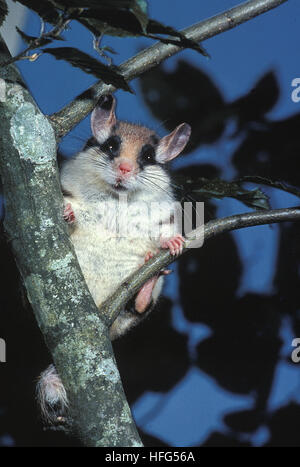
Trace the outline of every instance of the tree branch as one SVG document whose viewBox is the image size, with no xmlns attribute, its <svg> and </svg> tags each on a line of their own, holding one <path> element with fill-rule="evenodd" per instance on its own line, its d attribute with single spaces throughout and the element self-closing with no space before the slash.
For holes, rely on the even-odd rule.
<svg viewBox="0 0 300 467">
<path fill-rule="evenodd" d="M 249 0 L 227 11 L 201 22 L 181 31 L 190 39 L 200 42 L 231 29 L 286 2 L 288 0 Z M 50 117 L 54 127 L 57 139 L 59 140 L 92 111 L 101 95 L 105 93 L 113 92 L 117 89 L 111 85 L 106 85 L 100 81 L 81 94 L 73 101 L 62 109 Z M 179 52 L 183 49 L 174 45 L 167 45 L 162 43 L 158 43 L 142 51 L 132 58 L 120 65 L 119 71 L 124 77 L 128 81 L 138 77 L 143 73 L 158 65 L 164 60 Z"/>
<path fill-rule="evenodd" d="M 191 232 L 187 237 L 182 254 L 192 250 L 194 248 L 201 246 L 202 242 L 207 240 L 217 235 L 231 231 L 248 227 L 290 221 L 300 221 L 300 208 L 288 208 L 265 211 L 257 211 L 228 217 L 211 221 L 205 225 Z M 100 314 L 108 320 L 108 326 L 112 323 L 126 303 L 135 295 L 145 282 L 178 258 L 173 256 L 167 251 L 162 251 L 150 260 L 137 271 L 127 278 L 125 282 L 114 292 L 99 309 Z"/>
<path fill-rule="evenodd" d="M 74 430 L 86 446 L 142 446 L 125 397 L 108 334 L 108 330 L 88 290 L 63 221 L 63 206 L 56 161 L 56 142 L 53 129 L 46 117 L 40 112 L 14 66 L 10 65 L 0 71 L 1 100 L 0 105 L 0 167 L 5 199 L 5 229 L 12 246 L 17 264 L 27 290 L 28 297 L 57 369 L 66 388 L 70 402 L 70 414 L 74 422 Z M 0 59 L 7 60 L 9 54 L 0 35 Z"/>
</svg>

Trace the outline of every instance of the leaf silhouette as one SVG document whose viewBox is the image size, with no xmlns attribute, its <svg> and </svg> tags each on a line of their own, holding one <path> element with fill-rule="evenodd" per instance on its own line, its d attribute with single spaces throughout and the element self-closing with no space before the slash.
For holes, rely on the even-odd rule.
<svg viewBox="0 0 300 467">
<path fill-rule="evenodd" d="M 250 128 L 240 145 L 236 150 L 233 156 L 233 162 L 239 173 L 240 178 L 247 175 L 258 176 L 283 182 L 296 186 L 300 186 L 300 141 L 298 136 L 300 124 L 300 115 L 299 113 L 279 121 L 267 121 L 264 126 L 257 128 Z"/>
<path fill-rule="evenodd" d="M 147 10 L 147 1 L 145 0 L 78 0 L 61 0 L 59 3 L 60 6 L 64 6 L 66 9 L 75 7 L 79 9 L 86 8 L 97 10 L 101 18 L 101 14 L 107 15 L 115 13 L 120 14 L 123 12 L 130 12 L 134 15 L 141 27 L 143 31 L 146 31 L 148 21 Z"/>
<path fill-rule="evenodd" d="M 174 44 L 180 47 L 186 48 L 190 48 L 206 56 L 209 56 L 205 49 L 196 42 L 185 37 L 186 36 L 178 31 L 155 20 L 149 19 L 144 29 L 143 27 L 133 12 L 129 10 L 120 10 L 112 8 L 92 8 L 82 11 L 75 11 L 70 13 L 70 17 L 77 20 L 86 27 L 92 31 L 94 35 L 99 35 L 103 34 L 122 37 L 131 36 L 142 36 L 157 40 L 169 44 Z M 176 40 L 167 36 L 177 37 Z M 160 35 L 166 35 L 166 37 L 160 37 Z"/>
<path fill-rule="evenodd" d="M 113 69 L 103 64 L 94 58 L 87 54 L 75 48 L 69 47 L 62 47 L 58 48 L 49 48 L 43 49 L 43 52 L 53 55 L 56 59 L 60 60 L 64 60 L 71 64 L 72 66 L 77 67 L 89 74 L 91 74 L 102 80 L 107 84 L 111 84 L 126 91 L 133 93 L 133 92 L 123 76 Z"/>
<path fill-rule="evenodd" d="M 185 180 L 186 187 L 192 196 L 197 199 L 197 195 L 205 199 L 216 198 L 221 199 L 225 197 L 228 197 L 236 199 L 242 202 L 250 208 L 259 209 L 270 209 L 268 198 L 259 188 L 251 190 L 247 190 L 241 187 L 239 183 L 233 182 L 229 182 L 219 179 L 213 179 L 209 180 L 199 177 L 190 176 L 189 178 Z"/>
<path fill-rule="evenodd" d="M 265 74 L 253 87 L 250 92 L 238 99 L 232 102 L 230 107 L 236 111 L 239 122 L 238 125 L 240 131 L 246 123 L 250 122 L 263 120 L 265 118 L 265 114 L 273 108 L 277 102 L 279 97 L 279 87 L 277 79 L 274 72 L 270 71 Z"/>
<path fill-rule="evenodd" d="M 177 125 L 183 122 L 189 123 L 192 128 L 192 136 L 185 152 L 195 148 L 200 144 L 214 142 L 220 138 L 223 133 L 228 112 L 224 99 L 220 91 L 211 78 L 204 72 L 198 68 L 183 60 L 178 60 L 176 69 L 171 72 L 167 71 L 161 66 L 144 75 L 140 78 L 140 82 L 143 96 L 153 115 L 160 120 L 168 131 L 172 131 Z"/>
</svg>

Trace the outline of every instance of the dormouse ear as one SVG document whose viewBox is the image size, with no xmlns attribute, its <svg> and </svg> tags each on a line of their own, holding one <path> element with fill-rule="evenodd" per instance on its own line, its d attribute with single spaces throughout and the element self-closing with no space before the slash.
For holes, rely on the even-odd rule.
<svg viewBox="0 0 300 467">
<path fill-rule="evenodd" d="M 99 143 L 104 142 L 109 136 L 113 127 L 116 123 L 116 119 L 115 112 L 116 101 L 114 97 L 110 94 L 102 96 L 101 97 L 91 115 L 91 127 L 93 135 Z"/>
<path fill-rule="evenodd" d="M 191 127 L 187 123 L 183 123 L 176 127 L 176 128 L 173 132 L 166 136 L 161 139 L 158 145 L 157 152 L 157 159 L 159 163 L 164 163 L 173 159 L 179 154 L 180 154 L 186 145 L 190 137 L 191 133 Z"/>
</svg>

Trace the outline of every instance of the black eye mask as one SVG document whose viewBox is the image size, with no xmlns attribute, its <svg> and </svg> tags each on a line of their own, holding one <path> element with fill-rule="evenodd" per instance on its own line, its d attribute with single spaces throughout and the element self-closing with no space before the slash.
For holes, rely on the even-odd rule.
<svg viewBox="0 0 300 467">
<path fill-rule="evenodd" d="M 102 144 L 100 146 L 101 151 L 105 153 L 111 159 L 113 159 L 119 155 L 121 143 L 121 140 L 119 136 L 113 135 L 115 136 L 111 136 Z"/>
<path fill-rule="evenodd" d="M 157 164 L 156 158 L 155 155 L 155 148 L 151 144 L 147 144 L 142 147 L 142 148 L 140 152 L 138 160 L 141 167 L 142 168 L 148 165 L 153 165 Z"/>
</svg>

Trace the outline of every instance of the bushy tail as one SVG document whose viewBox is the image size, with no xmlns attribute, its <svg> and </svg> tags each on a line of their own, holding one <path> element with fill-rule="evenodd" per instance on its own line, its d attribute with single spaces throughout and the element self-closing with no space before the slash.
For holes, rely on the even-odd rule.
<svg viewBox="0 0 300 467">
<path fill-rule="evenodd" d="M 64 423 L 68 407 L 68 401 L 66 391 L 60 378 L 53 364 L 51 364 L 47 369 L 43 371 L 39 377 L 36 389 L 36 395 L 43 419 L 47 425 L 60 425 Z"/>
</svg>

